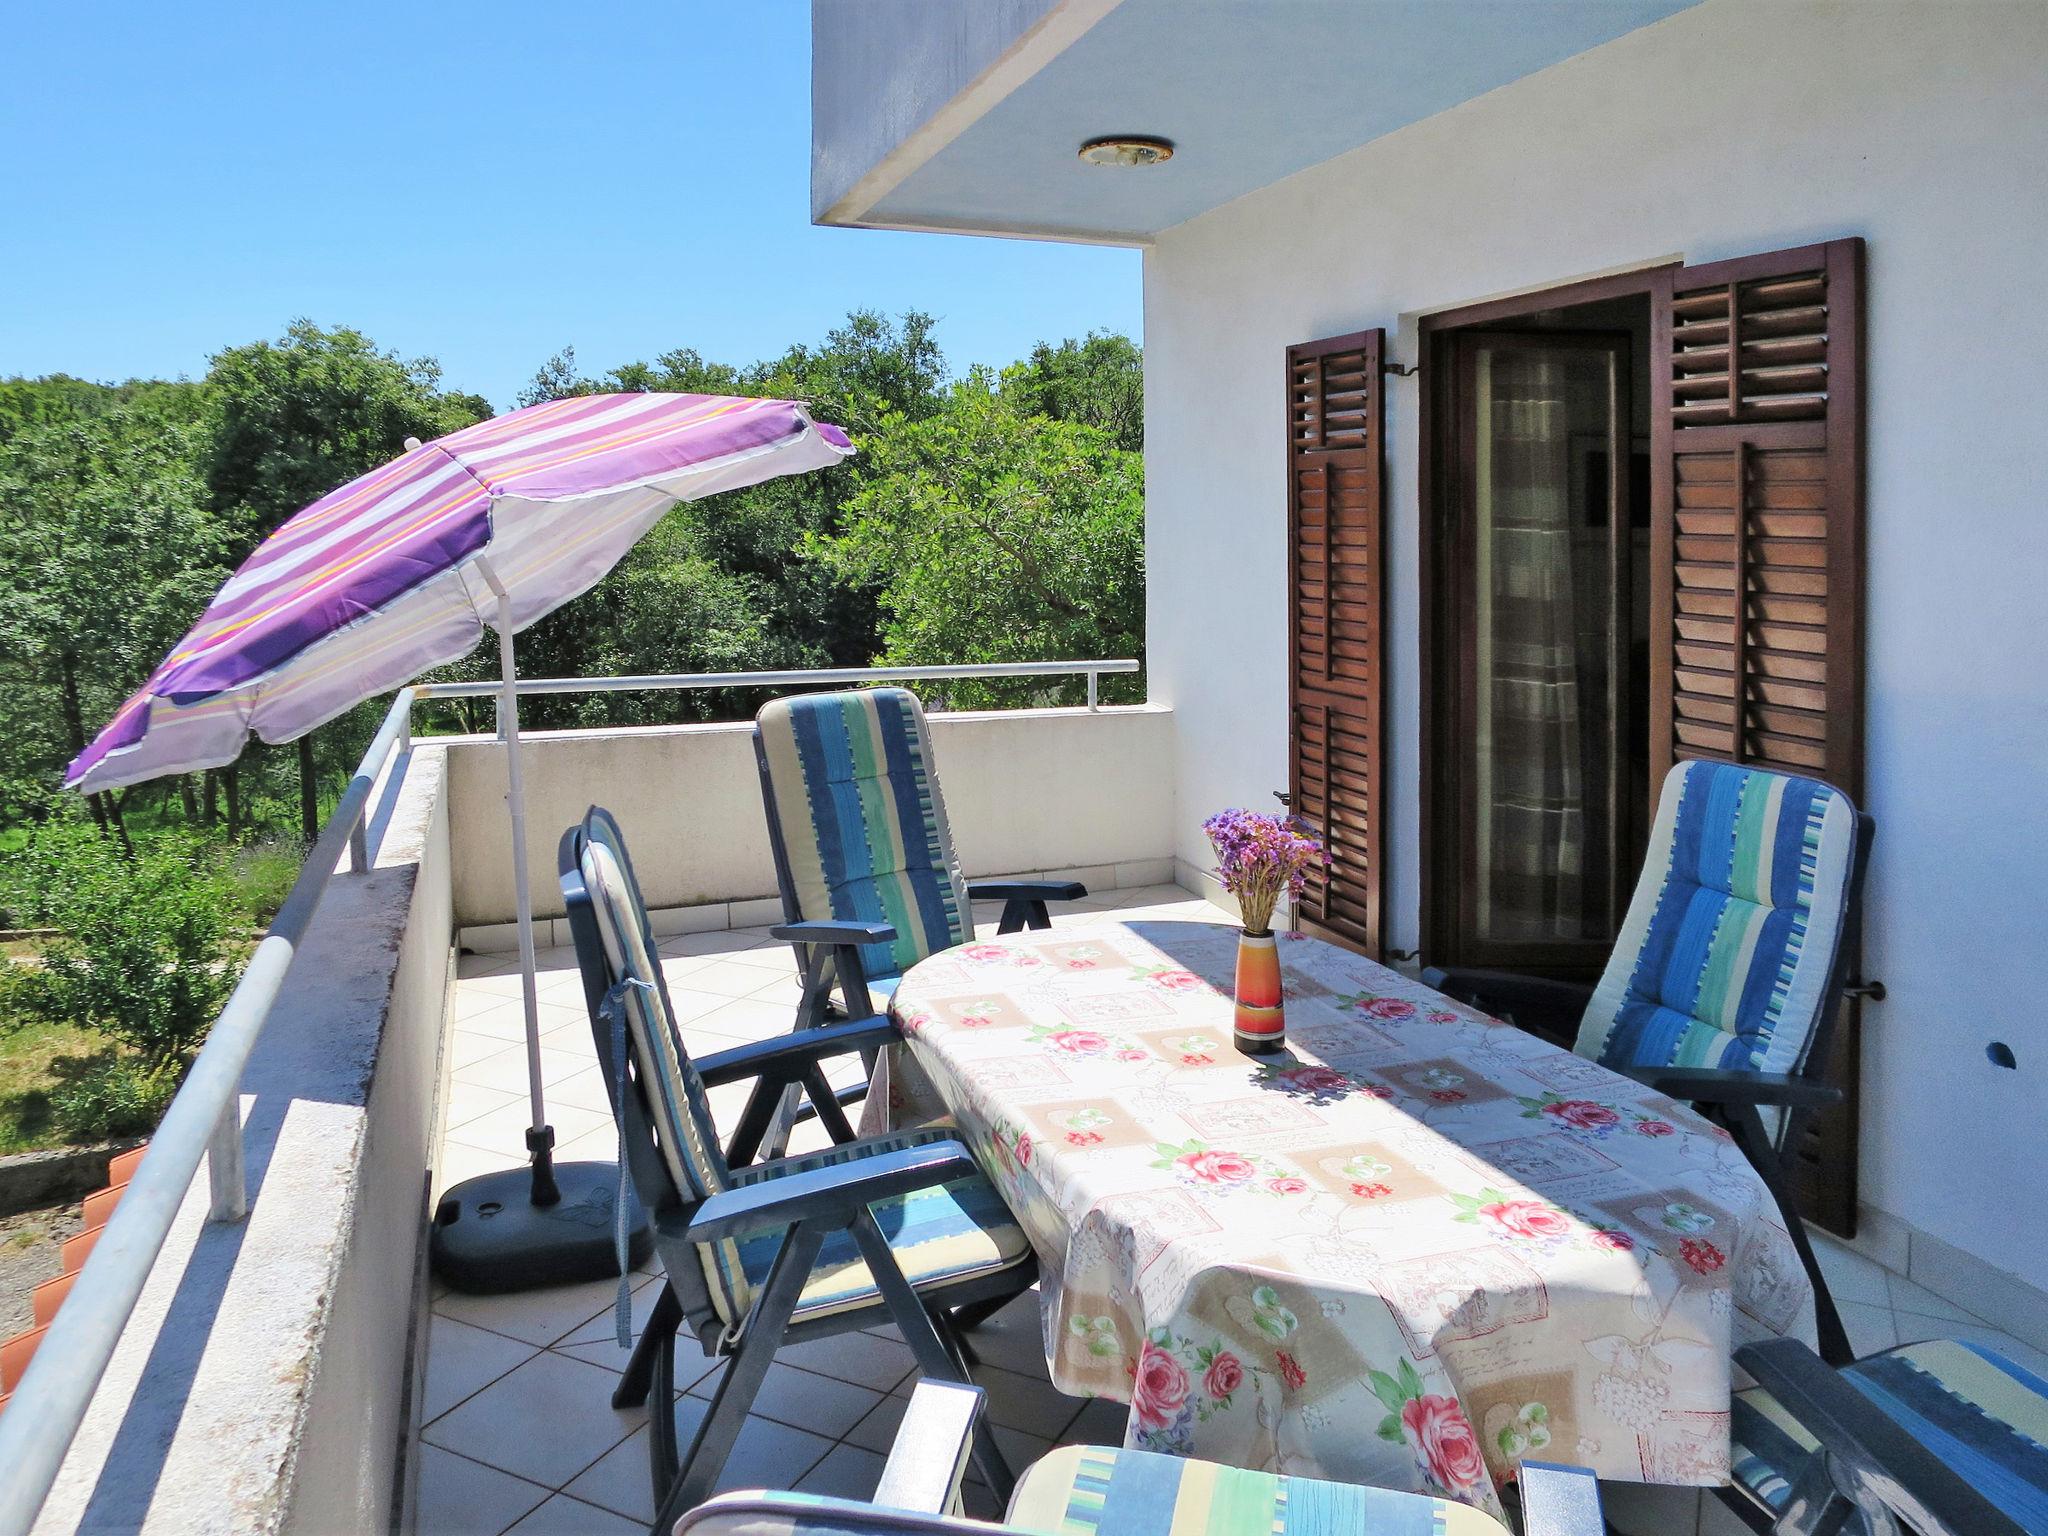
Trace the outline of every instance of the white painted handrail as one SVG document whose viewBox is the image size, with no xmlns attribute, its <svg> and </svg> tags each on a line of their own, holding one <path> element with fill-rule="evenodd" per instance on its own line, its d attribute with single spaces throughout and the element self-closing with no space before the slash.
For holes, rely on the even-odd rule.
<svg viewBox="0 0 2048 1536">
<path fill-rule="evenodd" d="M 243 1073 L 345 848 L 352 874 L 368 873 L 372 857 L 367 832 L 371 792 L 388 765 L 400 776 L 412 745 L 411 711 L 423 699 L 496 697 L 500 681 L 468 683 L 421 683 L 399 691 L 374 738 L 161 1122 L 105 1228 L 0 1417 L 0 1536 L 26 1536 L 38 1516 L 203 1159 L 208 1161 L 212 1221 L 238 1221 L 248 1213 L 239 1092 Z M 1139 671 L 1139 661 L 1124 659 L 947 666 L 879 667 L 517 681 L 518 695 L 809 686 L 890 681 L 1086 675 L 1089 709 L 1096 710 L 1099 676 Z"/>
</svg>

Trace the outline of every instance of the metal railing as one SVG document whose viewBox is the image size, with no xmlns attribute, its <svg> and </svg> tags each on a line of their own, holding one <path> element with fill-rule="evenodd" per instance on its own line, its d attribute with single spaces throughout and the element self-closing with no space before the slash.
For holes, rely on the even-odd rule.
<svg viewBox="0 0 2048 1536">
<path fill-rule="evenodd" d="M 0 1418 L 0 1536 L 26 1536 L 43 1506 L 203 1159 L 208 1163 L 211 1221 L 238 1222 L 248 1214 L 240 1099 L 241 1078 L 345 849 L 353 874 L 371 868 L 368 815 L 373 789 L 389 765 L 399 774 L 412 747 L 411 710 L 423 700 L 494 697 L 500 682 L 420 683 L 400 690 L 219 1017 Z M 1100 675 L 1138 672 L 1136 659 L 887 668 L 852 668 L 517 681 L 518 695 L 770 687 L 949 679 L 986 679 L 1086 675 L 1088 709 L 1097 710 Z"/>
</svg>

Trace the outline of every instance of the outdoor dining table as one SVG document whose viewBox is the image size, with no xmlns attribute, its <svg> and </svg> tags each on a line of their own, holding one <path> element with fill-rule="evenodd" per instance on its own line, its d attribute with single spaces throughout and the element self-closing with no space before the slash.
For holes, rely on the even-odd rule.
<svg viewBox="0 0 2048 1536">
<path fill-rule="evenodd" d="M 1814 1337 L 1812 1293 L 1772 1198 L 1726 1134 L 1674 1101 L 1330 943 L 1282 937 L 1289 1049 L 1262 1059 L 1234 1049 L 1231 1028 L 1236 929 L 1202 922 L 1135 919 L 1016 934 L 945 950 L 908 970 L 891 1003 L 901 1034 L 886 1102 L 898 1123 L 948 1114 L 1001 1187 L 1044 1262 L 1044 1329 L 1054 1385 L 1130 1403 L 1126 1443 L 1248 1467 L 1445 1494 L 1490 1510 L 1521 1456 L 1578 1463 L 1609 1479 L 1712 1485 L 1728 1480 L 1732 1349 L 1761 1336 Z"/>
</svg>

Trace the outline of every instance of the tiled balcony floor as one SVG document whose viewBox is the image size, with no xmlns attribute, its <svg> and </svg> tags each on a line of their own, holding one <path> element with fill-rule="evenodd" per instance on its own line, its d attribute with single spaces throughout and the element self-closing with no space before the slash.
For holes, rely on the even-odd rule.
<svg viewBox="0 0 2048 1536">
<path fill-rule="evenodd" d="M 615 1413 L 608 1400 L 626 1355 L 612 1341 L 610 1282 L 502 1297 L 468 1297 L 436 1289 L 429 1337 L 416 1529 L 423 1536 L 643 1532 L 654 1514 L 646 1463 L 646 1413 Z M 886 1329 L 783 1351 L 728 1464 L 724 1485 L 789 1487 L 861 1497 L 870 1496 L 915 1374 L 908 1349 Z M 439 1187 L 518 1162 L 526 1115 L 523 1033 L 516 955 L 463 956 L 456 993 Z M 787 1030 L 797 996 L 791 952 L 758 929 L 699 933 L 661 941 L 664 969 L 692 1051 L 705 1054 Z M 1120 1443 L 1125 1407 L 1070 1398 L 1048 1385 L 1032 1295 L 973 1334 L 1000 1444 L 1018 1470 L 1060 1442 Z M 571 950 L 541 952 L 539 988 L 548 1107 L 562 1159 L 614 1159 L 617 1146 Z M 2048 1358 L 1945 1300 L 1824 1239 L 1820 1254 L 1858 1354 L 1938 1334 L 1977 1340 L 2046 1375 Z M 1720 1507 L 1682 1490 L 1620 1489 L 1610 1506 L 1618 1527 L 1682 1536 L 1722 1531 Z M 1175 886 L 1106 892 L 1055 916 L 1058 927 L 1089 921 L 1105 910 L 1229 921 Z M 679 1349 L 679 1432 L 686 1440 L 714 1382 L 689 1340 Z M 636 1315 L 652 1306 L 658 1281 L 651 1271 L 636 1283 Z M 736 1115 L 745 1090 L 713 1093 L 714 1113 Z M 971 1512 L 993 1516 L 982 1490 L 970 1487 Z"/>
</svg>

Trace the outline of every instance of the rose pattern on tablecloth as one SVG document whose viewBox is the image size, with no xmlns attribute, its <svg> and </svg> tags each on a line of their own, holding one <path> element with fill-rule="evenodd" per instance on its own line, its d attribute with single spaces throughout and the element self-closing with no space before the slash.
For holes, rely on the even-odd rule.
<svg viewBox="0 0 2048 1536">
<path fill-rule="evenodd" d="M 1726 1481 L 1731 1348 L 1773 1333 L 1813 1338 L 1810 1289 L 1766 1191 L 1723 1132 L 1661 1095 L 1465 1008 L 1363 958 L 1310 939 L 1282 941 L 1291 1048 L 1279 1058 L 1248 1059 L 1230 1046 L 1234 929 L 1165 920 L 1100 923 L 961 946 L 911 969 L 892 1004 L 910 1046 L 892 1052 L 890 1102 L 902 1119 L 948 1114 L 980 1154 L 1046 1263 L 1047 1347 L 1056 1386 L 1130 1402 L 1127 1443 L 1235 1464 L 1441 1493 L 1489 1509 L 1524 1455 L 1583 1461 L 1605 1477 L 1700 1483 Z"/>
</svg>

